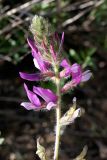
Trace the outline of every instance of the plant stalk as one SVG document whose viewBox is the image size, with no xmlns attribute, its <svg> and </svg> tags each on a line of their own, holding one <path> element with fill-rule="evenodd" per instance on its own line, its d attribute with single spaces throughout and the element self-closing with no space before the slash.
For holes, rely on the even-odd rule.
<svg viewBox="0 0 107 160">
<path fill-rule="evenodd" d="M 56 110 L 56 130 L 55 145 L 54 156 L 54 160 L 58 160 L 59 155 L 59 151 L 60 139 L 60 125 L 61 111 L 61 100 L 60 85 L 60 80 L 58 77 L 56 80 L 57 94 L 58 98 Z"/>
</svg>

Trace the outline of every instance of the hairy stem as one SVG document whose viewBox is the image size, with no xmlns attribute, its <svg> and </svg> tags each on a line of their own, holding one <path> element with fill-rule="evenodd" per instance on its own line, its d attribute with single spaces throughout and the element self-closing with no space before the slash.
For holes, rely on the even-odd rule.
<svg viewBox="0 0 107 160">
<path fill-rule="evenodd" d="M 56 78 L 56 80 L 57 94 L 58 98 L 56 112 L 56 132 L 55 143 L 54 156 L 54 160 L 58 160 L 59 152 L 60 137 L 60 125 L 61 111 L 61 100 L 60 85 L 60 79 L 58 78 Z"/>
</svg>

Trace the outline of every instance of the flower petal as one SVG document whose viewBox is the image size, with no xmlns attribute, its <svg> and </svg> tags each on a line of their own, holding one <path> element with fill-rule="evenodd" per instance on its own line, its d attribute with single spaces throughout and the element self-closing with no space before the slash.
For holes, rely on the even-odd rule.
<svg viewBox="0 0 107 160">
<path fill-rule="evenodd" d="M 81 68 L 80 65 L 79 65 L 76 63 L 71 66 L 71 70 L 72 80 L 77 84 L 79 84 L 81 80 L 82 74 Z"/>
<path fill-rule="evenodd" d="M 86 70 L 88 71 L 83 72 L 81 80 L 83 82 L 88 81 L 92 75 L 93 74 L 89 71 L 91 70 Z"/>
<path fill-rule="evenodd" d="M 66 78 L 71 75 L 71 67 L 65 58 L 64 61 L 63 59 L 60 65 L 63 67 L 65 67 L 63 68 L 65 69 L 60 72 L 60 76 L 61 78 L 64 77 Z"/>
<path fill-rule="evenodd" d="M 33 58 L 34 65 L 37 69 L 41 70 L 41 69 L 38 63 L 37 59 Z"/>
<path fill-rule="evenodd" d="M 34 92 L 38 95 L 42 97 L 47 103 L 52 102 L 56 102 L 57 101 L 57 97 L 50 89 L 46 89 L 39 87 L 35 87 L 34 85 L 33 89 L 33 93 Z"/>
<path fill-rule="evenodd" d="M 79 65 L 76 63 L 75 62 L 72 66 L 70 65 L 69 64 L 65 58 L 61 63 L 61 66 L 65 68 L 66 69 L 61 72 L 60 73 L 60 77 L 65 77 L 63 76 L 67 77 L 71 75 L 72 76 L 72 80 L 75 81 L 76 85 L 77 84 L 81 81 L 82 74 L 80 65 Z"/>
<path fill-rule="evenodd" d="M 75 73 L 77 73 L 80 69 L 80 65 L 76 63 L 74 63 L 71 67 L 71 71 Z"/>
<path fill-rule="evenodd" d="M 71 67 L 67 61 L 66 59 L 63 59 L 60 65 L 65 68 L 70 67 Z"/>
<path fill-rule="evenodd" d="M 54 107 L 56 106 L 56 104 L 52 102 L 49 102 L 46 107 L 49 111 L 50 110 Z"/>
<path fill-rule="evenodd" d="M 60 78 L 64 78 L 62 77 L 67 78 L 71 75 L 71 71 L 70 67 L 67 67 L 67 68 L 61 71 L 60 74 Z"/>
<path fill-rule="evenodd" d="M 29 90 L 26 84 L 24 84 L 24 87 L 26 91 L 28 97 L 31 103 L 38 107 L 42 106 L 41 105 L 41 103 L 39 99 L 36 95 L 37 94 L 35 94 L 31 91 Z"/>
<path fill-rule="evenodd" d="M 71 80 L 72 81 L 68 81 L 67 83 L 64 83 L 66 84 L 62 87 L 61 92 L 64 93 L 75 87 L 77 85 L 75 81 Z"/>
<path fill-rule="evenodd" d="M 36 59 L 38 65 L 37 69 L 38 68 L 43 72 L 47 70 L 47 69 L 43 60 L 42 59 L 41 53 L 40 53 L 34 43 L 31 39 L 27 39 L 28 43 L 32 50 L 32 54 L 35 59 Z"/>
<path fill-rule="evenodd" d="M 22 102 L 21 105 L 22 106 L 28 110 L 31 110 L 36 109 L 36 106 L 29 102 Z"/>
<path fill-rule="evenodd" d="M 26 79 L 24 80 L 34 81 L 38 81 L 42 79 L 42 75 L 39 73 L 34 73 L 30 74 L 22 72 L 19 72 L 21 78 Z"/>
</svg>

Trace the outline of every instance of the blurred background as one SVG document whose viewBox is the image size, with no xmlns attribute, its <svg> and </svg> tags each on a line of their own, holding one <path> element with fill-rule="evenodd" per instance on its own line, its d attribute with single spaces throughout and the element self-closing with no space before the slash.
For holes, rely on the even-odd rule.
<svg viewBox="0 0 107 160">
<path fill-rule="evenodd" d="M 39 135 L 43 137 L 42 142 L 46 148 L 48 154 L 51 158 L 54 145 L 54 132 L 55 116 L 53 111 L 47 112 L 42 112 L 26 111 L 23 107 L 19 106 L 21 102 L 27 99 L 23 86 L 23 81 L 19 76 L 19 71 L 24 71 L 31 72 L 35 71 L 32 61 L 32 57 L 26 39 L 30 34 L 29 27 L 32 17 L 36 14 L 47 18 L 61 35 L 62 31 L 65 31 L 64 54 L 69 59 L 71 63 L 76 62 L 82 65 L 83 69 L 90 69 L 94 76 L 87 82 L 79 86 L 72 92 L 63 96 L 63 113 L 68 109 L 68 104 L 72 104 L 72 98 L 76 95 L 78 106 L 85 108 L 85 113 L 82 117 L 77 119 L 74 124 L 66 128 L 66 130 L 61 139 L 61 143 L 60 160 L 71 160 L 82 151 L 84 145 L 88 144 L 87 160 L 107 160 L 107 0 L 31 0 L 27 1 L 23 0 L 20 1 L 16 0 L 0 0 L 0 129 L 1 133 L 0 137 L 4 139 L 4 143 L 0 138 L 0 160 L 40 160 L 35 154 L 36 150 L 36 139 Z M 48 82 L 46 85 L 51 86 Z"/>
</svg>

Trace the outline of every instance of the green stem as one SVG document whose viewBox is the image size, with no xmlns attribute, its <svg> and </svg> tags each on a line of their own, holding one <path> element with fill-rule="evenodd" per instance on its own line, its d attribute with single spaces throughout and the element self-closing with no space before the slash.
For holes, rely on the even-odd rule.
<svg viewBox="0 0 107 160">
<path fill-rule="evenodd" d="M 56 78 L 56 82 L 57 92 L 58 99 L 56 111 L 56 132 L 55 145 L 54 156 L 54 160 L 58 160 L 59 152 L 60 137 L 60 125 L 61 111 L 61 100 L 60 85 L 60 79 L 58 78 Z"/>
</svg>

